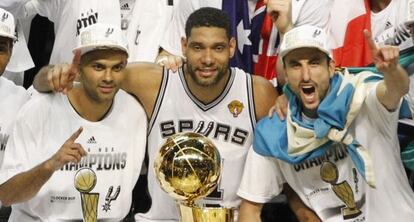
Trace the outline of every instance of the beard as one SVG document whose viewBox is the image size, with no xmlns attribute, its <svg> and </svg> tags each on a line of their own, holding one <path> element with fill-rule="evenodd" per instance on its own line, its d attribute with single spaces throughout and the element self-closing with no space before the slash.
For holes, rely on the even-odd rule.
<svg viewBox="0 0 414 222">
<path fill-rule="evenodd" d="M 229 70 L 229 65 L 218 67 L 216 69 L 217 74 L 211 78 L 207 79 L 204 79 L 198 76 L 197 76 L 196 72 L 198 69 L 199 68 L 194 68 L 191 64 L 187 63 L 186 64 L 187 72 L 188 72 L 195 83 L 200 86 L 207 87 L 211 87 L 217 84 L 226 74 Z"/>
</svg>

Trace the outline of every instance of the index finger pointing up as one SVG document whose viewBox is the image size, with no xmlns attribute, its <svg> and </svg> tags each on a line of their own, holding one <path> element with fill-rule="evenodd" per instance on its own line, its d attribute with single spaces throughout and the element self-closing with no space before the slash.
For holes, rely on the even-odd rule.
<svg viewBox="0 0 414 222">
<path fill-rule="evenodd" d="M 74 142 L 79 136 L 83 130 L 83 127 L 80 127 L 78 130 L 73 133 L 67 141 L 70 142 Z"/>
</svg>

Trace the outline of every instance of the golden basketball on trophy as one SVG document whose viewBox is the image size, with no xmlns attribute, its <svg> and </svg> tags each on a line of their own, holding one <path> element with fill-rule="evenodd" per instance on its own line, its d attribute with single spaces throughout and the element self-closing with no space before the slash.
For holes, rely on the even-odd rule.
<svg viewBox="0 0 414 222">
<path fill-rule="evenodd" d="M 162 145 L 155 159 L 154 166 L 158 181 L 162 189 L 172 197 L 178 201 L 180 213 L 181 222 L 229 222 L 233 221 L 233 213 L 230 209 L 222 208 L 213 208 L 211 209 L 195 205 L 195 200 L 202 198 L 210 194 L 216 187 L 220 178 L 221 168 L 221 160 L 219 152 L 211 140 L 201 134 L 190 132 L 186 132 L 173 135 L 167 139 Z"/>
<path fill-rule="evenodd" d="M 88 168 L 81 168 L 75 175 L 75 179 L 74 184 L 76 189 L 80 192 L 81 198 L 81 203 L 83 218 L 83 222 L 97 222 L 97 210 L 99 198 L 99 193 L 89 193 L 95 187 L 97 180 L 96 174 L 92 169 Z"/>
</svg>

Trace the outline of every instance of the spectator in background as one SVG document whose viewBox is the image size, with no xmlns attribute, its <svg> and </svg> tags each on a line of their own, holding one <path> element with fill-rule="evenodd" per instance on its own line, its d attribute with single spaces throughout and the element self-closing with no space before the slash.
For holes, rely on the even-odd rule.
<svg viewBox="0 0 414 222">
<path fill-rule="evenodd" d="M 144 61 L 153 62 L 159 50 L 159 43 L 165 29 L 166 24 L 170 18 L 172 8 L 174 4 L 173 0 L 164 1 L 164 0 L 149 1 L 141 0 L 108 0 L 104 1 L 94 0 L 85 1 L 81 0 L 8 0 L 3 4 L 13 6 L 19 17 L 25 17 L 37 13 L 46 17 L 54 23 L 55 33 L 55 41 L 50 60 L 50 64 L 55 64 L 64 62 L 69 63 L 73 57 L 67 49 L 76 47 L 76 38 L 83 29 L 98 22 L 116 25 L 117 26 L 121 25 L 131 51 L 129 61 Z"/>
<path fill-rule="evenodd" d="M 404 24 L 408 16 L 408 0 L 352 0 L 350 1 L 334 1 L 331 13 L 331 18 L 329 23 L 330 33 L 332 40 L 331 46 L 333 49 L 333 56 L 337 66 L 348 67 L 361 67 L 369 65 L 373 63 L 372 58 L 368 44 L 363 35 L 363 29 L 370 30 L 376 43 L 381 46 L 388 45 L 399 46 L 401 57 L 404 57 L 407 50 L 413 46 L 411 39 L 411 35 L 408 27 Z"/>
</svg>

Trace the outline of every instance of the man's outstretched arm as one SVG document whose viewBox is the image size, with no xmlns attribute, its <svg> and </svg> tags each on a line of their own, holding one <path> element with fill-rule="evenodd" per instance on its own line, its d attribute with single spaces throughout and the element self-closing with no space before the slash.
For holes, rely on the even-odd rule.
<svg viewBox="0 0 414 222">
<path fill-rule="evenodd" d="M 7 206 L 17 203 L 26 201 L 35 196 L 42 186 L 46 183 L 56 170 L 58 170 L 67 163 L 72 162 L 78 163 L 82 157 L 86 155 L 86 152 L 81 145 L 75 142 L 82 131 L 80 127 L 62 146 L 52 157 L 35 167 L 25 172 L 19 173 L 0 185 L 0 201 Z"/>
</svg>

